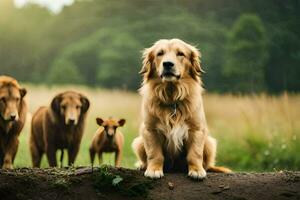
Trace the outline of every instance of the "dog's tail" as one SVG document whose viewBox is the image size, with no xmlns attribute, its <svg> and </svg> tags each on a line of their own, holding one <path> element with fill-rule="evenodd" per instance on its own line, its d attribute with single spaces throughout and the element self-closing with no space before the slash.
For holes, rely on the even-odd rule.
<svg viewBox="0 0 300 200">
<path fill-rule="evenodd" d="M 228 168 L 220 166 L 211 166 L 206 170 L 209 172 L 224 173 L 232 173 L 232 170 Z"/>
</svg>

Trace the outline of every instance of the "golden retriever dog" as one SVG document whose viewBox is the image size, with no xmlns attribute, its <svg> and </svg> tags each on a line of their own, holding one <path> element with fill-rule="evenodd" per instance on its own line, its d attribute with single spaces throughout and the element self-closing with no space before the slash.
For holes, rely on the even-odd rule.
<svg viewBox="0 0 300 200">
<path fill-rule="evenodd" d="M 19 84 L 14 78 L 7 76 L 0 76 L 0 167 L 5 169 L 9 169 L 13 168 L 13 164 L 17 151 L 19 143 L 18 137 L 24 126 L 26 119 L 27 107 L 24 97 L 27 93 L 26 89 L 22 88 Z"/>
<path fill-rule="evenodd" d="M 101 165 L 102 161 L 102 154 L 105 153 L 115 153 L 115 167 L 120 167 L 121 163 L 123 149 L 124 141 L 124 137 L 122 132 L 118 130 L 118 127 L 123 127 L 126 121 L 125 119 L 119 119 L 119 120 L 111 118 L 108 119 L 96 118 L 96 123 L 100 126 L 98 130 L 96 132 L 91 145 L 89 149 L 91 162 L 91 163 L 93 167 L 95 155 L 98 154 L 99 162 Z"/>
<path fill-rule="evenodd" d="M 206 171 L 223 172 L 230 172 L 229 169 L 215 166 L 216 149 L 216 140 L 210 136 L 207 125 L 203 105 L 202 94 L 203 90 L 200 76 L 202 72 L 200 64 L 200 53 L 194 46 L 190 45 L 179 39 L 165 39 L 157 41 L 152 47 L 144 50 L 143 57 L 143 65 L 140 72 L 143 76 L 143 82 L 140 91 L 142 98 L 142 114 L 143 122 L 141 126 L 140 136 L 135 139 L 132 144 L 133 149 L 139 160 L 139 168 L 145 169 L 144 176 L 152 178 L 159 178 L 164 176 L 163 170 L 168 171 L 178 168 L 181 170 L 188 172 L 188 176 L 194 179 L 202 179 L 206 177 Z"/>
<path fill-rule="evenodd" d="M 48 161 L 50 167 L 56 167 L 57 165 L 56 154 L 57 150 L 61 150 L 61 166 L 63 161 L 63 150 L 67 148 L 68 154 L 68 165 L 72 165 L 75 161 L 79 150 L 81 141 L 84 131 L 85 121 L 90 104 L 88 98 L 79 93 L 71 91 L 66 91 L 55 96 L 48 107 L 44 106 L 39 108 L 32 117 L 30 139 L 29 139 L 32 162 L 33 167 L 40 167 L 41 159 L 44 153 L 46 154 Z"/>
</svg>

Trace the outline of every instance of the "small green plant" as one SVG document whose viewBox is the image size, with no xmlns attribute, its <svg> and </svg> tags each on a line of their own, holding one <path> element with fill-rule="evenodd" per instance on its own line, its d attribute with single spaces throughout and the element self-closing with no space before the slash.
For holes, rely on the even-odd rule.
<svg viewBox="0 0 300 200">
<path fill-rule="evenodd" d="M 64 178 L 59 178 L 57 179 L 52 182 L 52 186 L 56 188 L 64 189 L 68 189 L 71 183 L 66 179 Z"/>
<path fill-rule="evenodd" d="M 93 178 L 94 184 L 94 186 L 98 192 L 104 192 L 108 190 L 114 190 L 120 193 L 121 195 L 126 196 L 147 196 L 148 194 L 148 190 L 152 188 L 152 180 L 147 179 L 142 176 L 140 177 L 134 176 L 131 174 L 125 175 L 127 174 L 118 174 L 121 172 L 115 171 L 111 168 L 105 165 L 105 166 L 101 167 L 99 171 L 96 172 Z"/>
</svg>

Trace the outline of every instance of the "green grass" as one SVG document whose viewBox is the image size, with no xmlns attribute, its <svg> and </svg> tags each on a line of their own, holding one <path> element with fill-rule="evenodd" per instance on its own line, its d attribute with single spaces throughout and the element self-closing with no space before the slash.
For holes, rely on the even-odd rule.
<svg viewBox="0 0 300 200">
<path fill-rule="evenodd" d="M 211 133 L 218 141 L 218 164 L 230 167 L 234 170 L 269 171 L 285 169 L 292 170 L 300 170 L 300 156 L 298 155 L 300 151 L 300 95 L 293 95 L 269 96 L 265 95 L 251 96 L 240 96 L 209 94 L 204 94 L 204 100 L 207 119 Z M 78 86 L 54 87 L 50 88 L 43 86 L 26 85 L 28 92 L 26 99 L 29 105 L 29 110 L 32 114 L 39 106 L 48 105 L 55 94 L 70 89 L 79 91 L 88 96 L 91 102 L 91 106 L 88 115 L 85 133 L 82 141 L 80 151 L 75 164 L 77 166 L 85 166 L 90 165 L 88 150 L 92 138 L 98 126 L 96 125 L 95 118 L 99 116 L 105 118 L 112 116 L 119 118 L 124 118 L 128 121 L 120 130 L 124 133 L 125 139 L 124 151 L 122 163 L 123 167 L 133 168 L 136 159 L 131 149 L 131 143 L 133 139 L 138 133 L 139 125 L 141 121 L 140 108 L 141 98 L 137 93 L 114 90 L 109 90 L 95 89 Z M 30 127 L 30 115 L 29 113 L 28 121 L 20 137 L 20 144 L 15 163 L 15 167 L 31 167 L 31 162 L 28 142 Z M 111 153 L 104 155 L 104 164 L 114 164 L 114 157 Z M 45 156 L 42 162 L 42 167 L 48 167 Z M 63 164 L 66 166 L 67 160 L 67 155 Z"/>
</svg>

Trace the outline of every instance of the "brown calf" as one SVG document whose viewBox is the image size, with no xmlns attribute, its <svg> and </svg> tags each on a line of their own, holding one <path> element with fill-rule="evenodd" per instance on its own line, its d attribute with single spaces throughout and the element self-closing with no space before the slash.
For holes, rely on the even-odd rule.
<svg viewBox="0 0 300 200">
<path fill-rule="evenodd" d="M 0 168 L 7 168 L 11 169 L 17 152 L 19 142 L 18 139 L 19 135 L 23 128 L 26 118 L 27 107 L 25 102 L 23 98 L 26 94 L 26 89 L 20 87 L 20 86 L 16 80 L 10 77 L 6 76 L 0 76 Z"/>
<path fill-rule="evenodd" d="M 83 134 L 86 115 L 90 104 L 88 99 L 81 94 L 75 92 L 67 91 L 54 97 L 49 107 L 41 107 L 34 115 L 32 119 L 32 125 L 30 139 L 30 148 L 33 167 L 40 167 L 41 158 L 44 153 L 47 155 L 48 162 L 51 167 L 57 166 L 56 154 L 57 150 L 62 150 L 61 163 L 63 160 L 63 150 L 67 148 L 68 154 L 68 165 L 72 165 L 74 163 L 79 150 L 81 141 Z"/>
<path fill-rule="evenodd" d="M 115 165 L 116 167 L 120 167 L 122 156 L 122 151 L 124 142 L 124 138 L 123 133 L 117 130 L 118 127 L 122 127 L 125 123 L 125 119 L 116 120 L 111 118 L 104 120 L 100 118 L 97 118 L 96 121 L 99 126 L 101 126 L 96 132 L 89 150 L 90 152 L 91 163 L 93 167 L 95 155 L 97 152 L 98 156 L 100 165 L 102 162 L 102 153 L 107 152 L 115 152 Z"/>
</svg>

